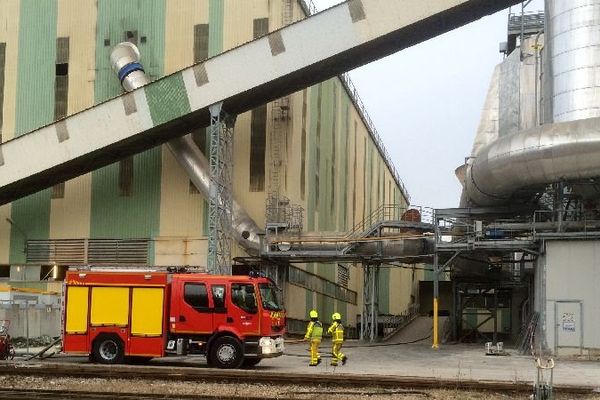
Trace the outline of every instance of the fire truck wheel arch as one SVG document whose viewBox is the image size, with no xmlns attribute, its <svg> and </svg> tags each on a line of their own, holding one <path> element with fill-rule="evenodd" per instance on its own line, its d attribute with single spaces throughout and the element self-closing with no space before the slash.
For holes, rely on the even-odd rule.
<svg viewBox="0 0 600 400">
<path fill-rule="evenodd" d="M 122 341 L 117 335 L 109 334 L 101 334 L 94 340 L 93 347 L 93 356 L 95 361 L 105 364 L 118 364 L 124 362 L 124 345 Z"/>
</svg>

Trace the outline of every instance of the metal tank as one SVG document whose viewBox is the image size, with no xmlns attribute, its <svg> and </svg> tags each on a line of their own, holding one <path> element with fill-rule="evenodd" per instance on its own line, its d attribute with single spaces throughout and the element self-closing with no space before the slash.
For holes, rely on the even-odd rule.
<svg viewBox="0 0 600 400">
<path fill-rule="evenodd" d="M 551 95 L 552 123 L 502 137 L 484 147 L 468 163 L 464 180 L 466 196 L 470 205 L 489 206 L 505 204 L 515 200 L 515 196 L 522 196 L 523 201 L 528 199 L 528 193 L 534 193 L 548 183 L 600 177 L 600 0 L 546 0 L 546 16 L 545 55 L 548 59 L 545 75 L 552 75 L 543 95 Z"/>
<path fill-rule="evenodd" d="M 204 197 L 208 198 L 210 191 L 210 166 L 208 160 L 196 145 L 190 134 L 170 140 L 167 145 L 180 165 L 186 172 L 194 185 Z M 136 46 L 129 42 L 124 42 L 115 46 L 111 53 L 110 58 L 113 69 L 118 76 L 125 91 L 131 91 L 149 83 L 148 79 L 140 62 L 140 53 Z M 260 242 L 257 234 L 260 230 L 254 221 L 240 205 L 234 200 L 233 204 L 232 227 L 234 234 L 234 239 L 250 254 L 254 255 L 258 253 Z"/>
<path fill-rule="evenodd" d="M 600 0 L 546 0 L 546 10 L 547 50 L 550 58 L 552 71 L 552 95 L 553 118 L 554 122 L 563 122 L 589 118 L 600 117 Z"/>
</svg>

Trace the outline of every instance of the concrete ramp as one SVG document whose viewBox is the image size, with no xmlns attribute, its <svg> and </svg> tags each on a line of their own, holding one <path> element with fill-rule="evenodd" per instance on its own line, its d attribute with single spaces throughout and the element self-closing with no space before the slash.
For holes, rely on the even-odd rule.
<svg viewBox="0 0 600 400">
<path fill-rule="evenodd" d="M 426 343 L 432 341 L 433 321 L 433 317 L 425 317 L 421 316 L 416 318 L 409 324 L 388 339 L 386 342 L 391 344 L 398 343 Z M 438 330 L 439 338 L 443 338 L 443 330 L 448 317 L 439 317 L 439 328 Z"/>
<path fill-rule="evenodd" d="M 0 145 L 0 204 L 6 203 L 158 145 L 209 124 L 209 106 L 223 102 L 223 109 L 230 114 L 237 114 L 439 35 L 519 2 L 514 0 L 351 0 L 205 61 L 165 77 L 133 91 L 6 142 Z"/>
</svg>

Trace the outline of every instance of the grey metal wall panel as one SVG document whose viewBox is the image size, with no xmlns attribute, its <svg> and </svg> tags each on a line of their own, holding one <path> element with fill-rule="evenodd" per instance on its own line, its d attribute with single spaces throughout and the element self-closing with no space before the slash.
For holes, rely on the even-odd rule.
<svg viewBox="0 0 600 400">
<path fill-rule="evenodd" d="M 499 105 L 499 137 L 501 137 L 515 133 L 519 131 L 520 117 L 520 67 L 521 67 L 519 51 L 514 51 L 511 55 L 504 60 L 500 67 Z"/>
<path fill-rule="evenodd" d="M 546 283 L 546 329 L 549 347 L 553 350 L 556 346 L 554 328 L 556 323 L 561 323 L 554 319 L 555 309 L 555 303 L 569 301 L 582 301 L 582 341 L 584 349 L 600 349 L 600 303 L 598 299 L 598 289 L 600 285 L 600 265 L 598 261 L 600 257 L 600 241 L 596 240 L 582 241 L 564 241 L 548 241 L 546 245 L 546 261 L 545 265 Z"/>
</svg>

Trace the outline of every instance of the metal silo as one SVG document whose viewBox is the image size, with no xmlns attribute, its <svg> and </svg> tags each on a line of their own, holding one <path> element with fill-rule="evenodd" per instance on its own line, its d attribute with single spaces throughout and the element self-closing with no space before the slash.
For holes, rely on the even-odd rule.
<svg viewBox="0 0 600 400">
<path fill-rule="evenodd" d="M 552 77 L 553 93 L 552 102 L 554 122 L 563 122 L 596 117 L 600 117 L 600 0 L 546 0 L 547 37 L 552 68 Z"/>
</svg>

